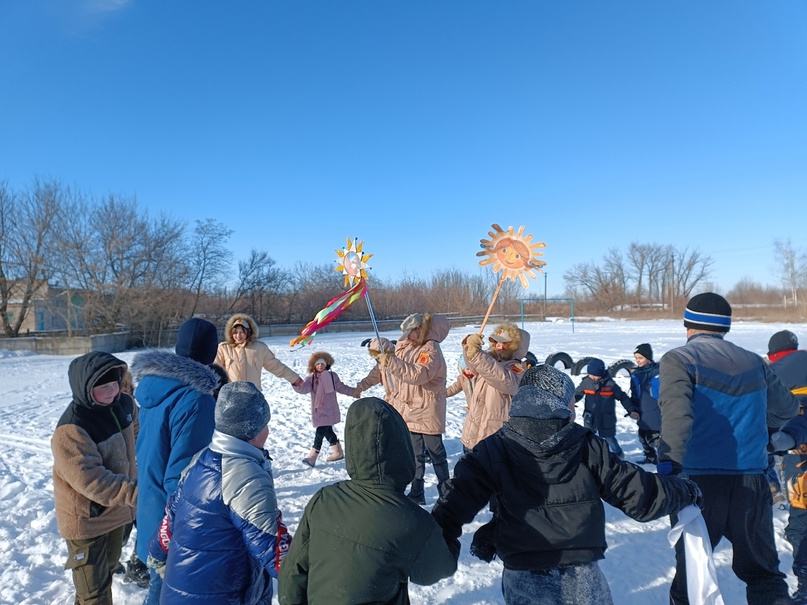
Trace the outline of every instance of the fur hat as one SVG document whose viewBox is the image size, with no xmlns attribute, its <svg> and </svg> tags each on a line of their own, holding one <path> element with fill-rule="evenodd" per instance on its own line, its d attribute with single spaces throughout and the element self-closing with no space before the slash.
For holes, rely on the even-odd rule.
<svg viewBox="0 0 807 605">
<path fill-rule="evenodd" d="M 569 406 L 574 394 L 575 387 L 571 379 L 565 374 L 552 366 L 542 364 L 532 368 L 523 375 L 518 389 L 511 402 L 510 409 L 510 417 L 530 417 L 540 419 L 556 418 L 561 419 L 570 419 L 573 413 Z"/>
<path fill-rule="evenodd" d="M 650 361 L 653 361 L 653 351 L 651 345 L 648 343 L 642 343 L 636 347 L 634 353 L 638 353 Z"/>
<path fill-rule="evenodd" d="M 398 340 L 403 340 L 407 338 L 410 332 L 421 325 L 423 321 L 423 315 L 419 313 L 408 315 L 401 324 L 400 328 L 402 332 Z"/>
<path fill-rule="evenodd" d="M 209 321 L 199 318 L 192 318 L 183 323 L 179 331 L 175 348 L 176 355 L 189 358 L 205 365 L 211 364 L 216 357 L 218 345 L 218 335 L 216 326 Z"/>
<path fill-rule="evenodd" d="M 324 362 L 326 369 L 330 369 L 335 364 L 333 357 L 329 353 L 322 351 L 316 351 L 309 358 L 307 366 L 307 371 L 309 374 L 315 372 L 315 367 L 318 362 Z"/>
<path fill-rule="evenodd" d="M 588 363 L 586 372 L 590 375 L 595 376 L 601 377 L 605 375 L 606 371 L 605 364 L 601 359 L 597 358 L 591 358 Z"/>
<path fill-rule="evenodd" d="M 774 334 L 770 339 L 768 345 L 768 356 L 779 352 L 797 350 L 799 345 L 797 336 L 792 332 L 788 330 L 783 330 Z"/>
<path fill-rule="evenodd" d="M 221 387 L 215 407 L 215 429 L 220 432 L 235 437 L 244 441 L 248 441 L 256 437 L 269 422 L 271 415 L 269 405 L 262 393 L 251 382 L 239 381 L 226 384 Z"/>
<path fill-rule="evenodd" d="M 723 333 L 730 331 L 732 308 L 726 299 L 720 295 L 712 292 L 695 295 L 687 304 L 684 314 L 684 326 L 688 328 Z"/>
</svg>

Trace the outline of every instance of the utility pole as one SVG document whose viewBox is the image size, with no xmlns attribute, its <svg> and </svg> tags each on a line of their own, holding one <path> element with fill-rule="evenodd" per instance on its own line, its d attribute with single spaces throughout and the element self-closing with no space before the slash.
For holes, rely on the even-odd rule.
<svg viewBox="0 0 807 605">
<path fill-rule="evenodd" d="M 545 285 L 544 291 L 544 296 L 543 315 L 543 319 L 544 323 L 546 321 L 547 303 L 547 274 L 548 273 L 544 272 L 544 287 Z"/>
</svg>

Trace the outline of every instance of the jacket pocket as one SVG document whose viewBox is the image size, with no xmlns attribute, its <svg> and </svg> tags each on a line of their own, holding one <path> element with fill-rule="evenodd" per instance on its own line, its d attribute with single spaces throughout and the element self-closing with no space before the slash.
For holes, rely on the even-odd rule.
<svg viewBox="0 0 807 605">
<path fill-rule="evenodd" d="M 89 518 L 95 518 L 100 516 L 106 511 L 106 507 L 94 502 L 90 502 L 90 511 Z"/>
</svg>

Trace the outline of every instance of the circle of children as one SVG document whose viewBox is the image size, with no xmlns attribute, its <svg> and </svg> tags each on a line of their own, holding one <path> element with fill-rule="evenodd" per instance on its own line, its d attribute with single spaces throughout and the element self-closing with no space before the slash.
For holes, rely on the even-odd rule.
<svg viewBox="0 0 807 605">
<path fill-rule="evenodd" d="M 240 313 L 229 318 L 221 344 L 214 324 L 196 317 L 181 325 L 175 351 L 149 350 L 135 355 L 131 368 L 111 354 L 96 351 L 74 359 L 68 370 L 73 397 L 52 437 L 54 490 L 59 531 L 66 543 L 78 603 L 111 604 L 111 585 L 128 533 L 136 526 L 136 548 L 124 577 L 148 589 L 144 603 L 270 603 L 276 577 L 280 604 L 409 603 L 408 581 L 427 586 L 452 575 L 457 568 L 462 528 L 488 505 L 493 519 L 474 534 L 470 552 L 489 562 L 496 555 L 503 561 L 502 590 L 505 604 L 612 603 L 609 586 L 598 565 L 606 550 L 604 500 L 640 523 L 669 515 L 674 526 L 679 511 L 692 504 L 700 506 L 713 548 L 725 536 L 733 545 L 733 571 L 747 586 L 747 601 L 754 604 L 807 603 L 807 497 L 801 464 L 807 459 L 807 421 L 799 412 L 798 396 L 807 394 L 807 354 L 789 330 L 772 335 L 767 360 L 726 340 L 732 309 L 722 296 L 708 292 L 691 298 L 683 315 L 687 342 L 654 361 L 651 343 L 637 345 L 629 395 L 618 386 L 599 359 L 592 359 L 577 388 L 566 373 L 550 365 L 523 363 L 530 335 L 512 324 L 499 325 L 487 341 L 478 333 L 464 337 L 458 379 L 450 386 L 440 344 L 450 331 L 447 318 L 426 313 L 407 316 L 397 343 L 373 338 L 368 349 L 376 364 L 355 388 L 341 383 L 328 352 L 313 353 L 305 379 L 279 361 L 259 337 L 255 320 Z M 314 441 L 304 464 L 316 465 L 324 439 L 329 444 L 328 462 L 344 458 L 349 479 L 321 488 L 309 501 L 293 538 L 285 527 L 276 499 L 269 455 L 263 450 L 272 413 L 259 385 L 262 368 L 288 381 L 299 394 L 310 394 Z M 783 454 L 785 477 L 791 504 L 786 537 L 792 543 L 798 590 L 791 601 L 775 547 L 771 488 L 765 472 L 773 453 Z M 463 454 L 450 475 L 442 440 L 446 419 L 446 398 L 463 391 L 468 411 L 462 432 Z M 626 462 L 615 436 L 617 398 L 637 424 L 645 458 L 637 463 Z M 686 552 L 680 539 L 676 549 L 676 572 L 670 587 L 670 603 L 688 603 Z M 431 512 L 424 509 L 424 471 L 429 460 L 437 477 L 439 497 Z M 336 392 L 356 398 L 347 412 L 343 448 L 332 426 L 340 421 Z M 361 397 L 362 392 L 380 383 L 386 397 Z M 575 421 L 574 403 L 585 398 L 583 425 Z"/>
</svg>

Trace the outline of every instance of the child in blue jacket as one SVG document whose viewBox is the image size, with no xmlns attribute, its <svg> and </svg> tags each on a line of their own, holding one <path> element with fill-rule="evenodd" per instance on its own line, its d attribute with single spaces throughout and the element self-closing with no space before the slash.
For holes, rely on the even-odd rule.
<svg viewBox="0 0 807 605">
<path fill-rule="evenodd" d="M 616 383 L 605 368 L 604 362 L 597 358 L 592 358 L 589 362 L 587 368 L 588 375 L 582 380 L 575 390 L 574 401 L 577 402 L 585 396 L 584 419 L 584 425 L 607 442 L 610 451 L 623 460 L 624 454 L 616 438 L 616 423 L 615 400 L 619 399 L 625 409 L 629 414 L 634 413 L 630 398 Z"/>
</svg>

